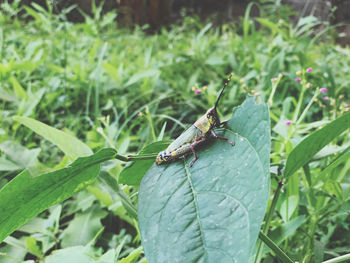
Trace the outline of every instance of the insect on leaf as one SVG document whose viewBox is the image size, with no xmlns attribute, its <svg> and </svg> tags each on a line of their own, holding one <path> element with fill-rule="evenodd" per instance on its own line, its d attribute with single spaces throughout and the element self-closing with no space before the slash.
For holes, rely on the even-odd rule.
<svg viewBox="0 0 350 263">
<path fill-rule="evenodd" d="M 140 186 L 139 196 L 138 215 L 143 247 L 148 262 L 248 262 L 253 252 L 265 211 L 269 192 L 269 169 L 270 131 L 269 112 L 266 104 L 256 104 L 253 97 L 249 97 L 241 106 L 235 109 L 232 117 L 224 129 L 218 129 L 217 132 L 235 142 L 234 148 L 225 141 L 213 139 L 197 151 L 199 159 L 189 168 L 189 164 L 193 157 L 189 156 L 183 160 L 164 165 L 153 165 L 145 175 Z"/>
</svg>

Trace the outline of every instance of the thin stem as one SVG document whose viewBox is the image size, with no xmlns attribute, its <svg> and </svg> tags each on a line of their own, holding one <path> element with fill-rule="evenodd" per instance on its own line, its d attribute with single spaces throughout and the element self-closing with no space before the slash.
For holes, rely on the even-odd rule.
<svg viewBox="0 0 350 263">
<path fill-rule="evenodd" d="M 123 157 L 127 159 L 125 161 L 142 160 L 148 160 L 153 159 L 158 155 L 156 154 L 143 154 L 139 155 L 132 155 L 122 156 Z M 123 158 L 122 162 L 124 160 Z"/>
<path fill-rule="evenodd" d="M 149 122 L 152 134 L 153 141 L 156 141 L 157 139 L 153 124 L 153 123 L 150 111 L 148 105 L 146 108 L 146 115 L 148 122 Z"/>
<path fill-rule="evenodd" d="M 294 263 L 294 261 L 282 250 L 266 235 L 261 231 L 259 233 L 259 237 L 271 250 L 275 252 L 278 257 L 285 263 Z"/>
<path fill-rule="evenodd" d="M 279 198 L 283 184 L 282 180 L 281 180 L 278 185 L 278 187 L 275 192 L 270 208 L 266 217 L 264 226 L 262 232 L 262 233 L 266 235 L 268 231 L 271 220 Z M 255 262 L 256 263 L 260 262 L 262 254 L 264 244 L 263 244 L 260 239 L 259 241 Z"/>
<path fill-rule="evenodd" d="M 297 121 L 301 108 L 303 101 L 305 92 L 307 89 L 307 84 L 305 76 L 305 71 L 303 71 L 301 76 L 302 80 L 301 84 L 302 86 L 301 90 L 300 95 L 296 109 L 294 113 L 293 120 L 294 124 Z"/>
<path fill-rule="evenodd" d="M 119 197 L 120 198 L 123 205 L 129 214 L 129 215 L 135 219 L 137 219 L 137 210 L 130 199 L 130 198 L 121 188 L 114 177 L 109 174 L 101 174 L 101 178 L 105 181 L 105 183 L 111 187 Z"/>
<path fill-rule="evenodd" d="M 116 154 L 114 158 L 125 162 L 131 161 L 128 157 L 117 154 Z"/>
<path fill-rule="evenodd" d="M 99 103 L 100 89 L 102 73 L 102 64 L 105 52 L 107 51 L 108 44 L 106 41 L 103 46 L 100 54 L 98 58 L 96 74 L 95 75 L 95 81 L 94 79 L 95 85 L 95 90 L 94 110 L 95 116 L 99 116 Z"/>
<path fill-rule="evenodd" d="M 307 234 L 308 236 L 307 242 L 304 248 L 305 248 L 305 257 L 306 261 L 304 262 L 310 262 L 312 248 L 314 247 L 314 237 L 316 229 L 317 219 L 317 213 L 316 215 L 312 215 L 310 220 L 310 224 L 308 225 L 309 233 Z"/>
<path fill-rule="evenodd" d="M 109 146 L 113 148 L 114 146 L 114 144 L 112 140 L 107 136 L 106 135 L 101 127 L 99 127 L 96 129 L 99 134 L 102 135 L 104 139 L 108 142 Z"/>
<path fill-rule="evenodd" d="M 348 254 L 346 254 L 332 259 L 322 262 L 325 263 L 335 263 L 344 262 L 348 262 L 349 259 L 350 261 L 350 253 Z"/>
<path fill-rule="evenodd" d="M 301 91 L 297 106 L 295 112 L 294 111 L 293 122 L 295 123 L 298 117 L 302 104 L 302 103 L 304 96 L 305 90 L 304 86 L 303 86 Z"/>
<path fill-rule="evenodd" d="M 276 90 L 281 78 L 282 78 L 282 74 L 280 74 L 278 78 L 275 78 L 271 80 L 272 82 L 272 88 L 268 101 L 268 105 L 271 107 L 273 104 L 273 98 Z"/>
<path fill-rule="evenodd" d="M 300 116 L 296 123 L 299 124 L 302 120 L 303 122 L 303 120 L 308 112 L 308 111 L 315 99 L 319 94 L 319 89 L 317 88 L 312 98 L 309 102 L 308 104 Z"/>
<path fill-rule="evenodd" d="M 155 152 L 154 154 L 150 154 L 132 155 L 125 155 L 127 156 L 117 154 L 113 157 L 116 159 L 126 162 L 128 162 L 136 160 L 149 160 L 154 159 L 157 155 Z"/>
</svg>

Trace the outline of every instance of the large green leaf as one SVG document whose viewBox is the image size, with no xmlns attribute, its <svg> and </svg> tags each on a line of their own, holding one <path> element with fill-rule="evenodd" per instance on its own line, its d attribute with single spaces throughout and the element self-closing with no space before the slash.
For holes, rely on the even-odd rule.
<svg viewBox="0 0 350 263">
<path fill-rule="evenodd" d="M 189 168 L 189 162 L 193 156 L 165 165 L 153 165 L 142 180 L 139 195 L 139 211 L 138 216 L 142 242 L 148 262 L 248 262 L 253 251 L 264 215 L 269 193 L 269 162 L 270 140 L 270 125 L 268 108 L 266 104 L 255 104 L 254 98 L 250 97 L 239 107 L 235 110 L 225 130 L 220 128 L 217 132 L 235 142 L 234 148 L 225 141 L 213 139 L 205 146 L 197 150 L 199 159 Z"/>
<path fill-rule="evenodd" d="M 58 147 L 68 156 L 72 159 L 75 159 L 79 157 L 91 155 L 92 151 L 88 146 L 79 140 L 75 137 L 69 134 L 49 126 L 37 120 L 26 117 L 16 116 L 12 118 L 19 122 L 32 130 L 54 144 Z"/>
<path fill-rule="evenodd" d="M 110 148 L 102 150 L 91 156 L 79 158 L 68 167 L 63 169 L 48 173 L 39 176 L 33 177 L 25 170 L 2 188 L 0 191 L 0 242 L 8 235 L 20 226 L 36 215 L 49 207 L 66 199 L 96 178 L 100 169 L 99 163 L 114 157 L 117 152 Z"/>
<path fill-rule="evenodd" d="M 314 132 L 297 145 L 289 155 L 287 161 L 285 171 L 284 173 L 286 177 L 290 176 L 300 168 L 309 162 L 315 154 L 337 137 L 343 132 L 350 127 L 350 112 L 343 115 L 325 126 L 319 130 Z"/>
</svg>

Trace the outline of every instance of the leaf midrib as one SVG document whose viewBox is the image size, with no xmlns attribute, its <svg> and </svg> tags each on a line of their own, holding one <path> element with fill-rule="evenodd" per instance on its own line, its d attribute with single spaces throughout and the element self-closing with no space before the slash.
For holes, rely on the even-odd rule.
<svg viewBox="0 0 350 263">
<path fill-rule="evenodd" d="M 188 164 L 187 163 L 185 159 L 184 161 L 184 166 L 186 173 L 187 178 L 190 186 L 193 197 L 196 213 L 196 220 L 197 218 L 200 233 L 200 237 L 204 248 L 204 253 L 205 259 L 208 259 L 208 255 L 207 250 L 208 249 L 204 236 L 204 234 L 201 222 L 199 215 L 199 209 L 197 199 L 197 194 L 194 188 L 189 170 Z"/>
</svg>

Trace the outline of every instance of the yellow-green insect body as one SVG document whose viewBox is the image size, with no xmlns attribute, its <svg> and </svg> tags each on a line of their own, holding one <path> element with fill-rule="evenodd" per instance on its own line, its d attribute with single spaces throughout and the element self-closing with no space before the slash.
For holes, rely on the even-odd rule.
<svg viewBox="0 0 350 263">
<path fill-rule="evenodd" d="M 225 123 L 220 121 L 216 108 L 219 101 L 227 84 L 226 82 L 225 85 L 220 94 L 218 98 L 214 107 L 209 109 L 206 113 L 202 116 L 189 128 L 167 147 L 167 149 L 159 153 L 156 158 L 156 164 L 167 163 L 175 159 L 177 159 L 187 154 L 192 152 L 195 158 L 191 161 L 190 165 L 191 167 L 198 158 L 194 148 L 208 140 L 208 136 L 212 135 L 217 138 L 228 141 L 231 145 L 235 145 L 229 139 L 219 136 L 214 132 L 213 128 L 218 127 Z"/>
</svg>

